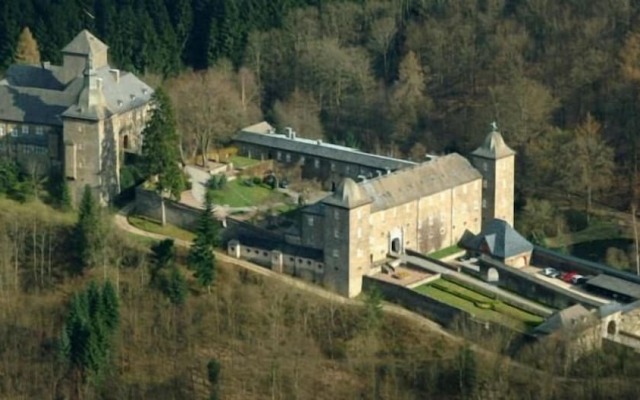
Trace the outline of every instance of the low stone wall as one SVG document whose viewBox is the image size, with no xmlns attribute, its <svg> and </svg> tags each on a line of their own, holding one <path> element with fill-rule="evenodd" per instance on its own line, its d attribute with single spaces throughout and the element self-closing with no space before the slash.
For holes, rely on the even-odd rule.
<svg viewBox="0 0 640 400">
<path fill-rule="evenodd" d="M 312 283 L 321 283 L 324 275 L 324 264 L 320 261 L 292 254 L 288 254 L 279 250 L 270 250 L 242 244 L 240 241 L 234 239 L 227 242 L 227 254 L 235 258 L 246 260 L 273 270 L 275 272 L 284 273 Z"/>
<path fill-rule="evenodd" d="M 397 285 L 392 283 L 379 280 L 372 277 L 363 276 L 363 291 L 371 290 L 375 287 L 378 289 L 386 300 L 399 304 L 415 312 L 435 321 L 444 326 L 449 326 L 457 320 L 461 318 L 466 318 L 467 314 L 456 308 L 428 297 L 411 289 Z"/>
<path fill-rule="evenodd" d="M 590 261 L 563 254 L 537 246 L 535 246 L 532 258 L 532 264 L 541 267 L 552 267 L 562 271 L 575 271 L 583 275 L 595 275 L 603 273 L 612 276 L 629 281 L 640 284 L 640 276 L 618 270 L 603 264 Z"/>
<path fill-rule="evenodd" d="M 480 256 L 481 268 L 494 268 L 498 271 L 499 277 L 498 286 L 524 297 L 556 309 L 563 309 L 579 303 L 588 308 L 596 308 L 600 306 L 600 302 L 595 301 L 578 293 L 562 288 L 551 283 L 535 279 L 527 273 L 509 266 L 485 256 Z"/>
<path fill-rule="evenodd" d="M 179 227 L 186 230 L 194 230 L 196 229 L 201 210 L 190 207 L 167 198 L 164 201 L 166 223 Z M 134 213 L 158 221 L 162 221 L 162 198 L 154 191 L 144 189 L 140 184 L 135 191 L 135 202 Z"/>
</svg>

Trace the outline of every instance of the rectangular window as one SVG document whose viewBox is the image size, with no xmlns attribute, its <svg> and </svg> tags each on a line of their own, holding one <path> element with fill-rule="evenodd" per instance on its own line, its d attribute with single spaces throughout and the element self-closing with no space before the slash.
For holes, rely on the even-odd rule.
<svg viewBox="0 0 640 400">
<path fill-rule="evenodd" d="M 357 237 L 359 240 L 362 236 L 362 231 L 361 227 L 358 227 L 357 230 Z"/>
<path fill-rule="evenodd" d="M 488 171 L 488 166 L 487 162 L 483 162 L 483 169 L 485 172 Z"/>
<path fill-rule="evenodd" d="M 314 226 L 314 218 L 311 216 L 309 216 L 308 219 L 308 226 L 310 226 L 310 227 Z"/>
<path fill-rule="evenodd" d="M 334 172 L 336 168 L 335 163 L 331 162 L 330 164 L 330 168 L 332 172 Z"/>
<path fill-rule="evenodd" d="M 22 134 L 28 134 L 29 132 L 29 126 L 27 125 L 22 125 Z"/>
<path fill-rule="evenodd" d="M 18 136 L 18 127 L 16 126 L 14 126 L 11 131 L 11 136 L 16 137 Z"/>
<path fill-rule="evenodd" d="M 333 249 L 332 251 L 332 255 L 334 258 L 338 258 L 339 257 L 339 253 L 337 249 Z"/>
<path fill-rule="evenodd" d="M 433 216 L 429 215 L 431 216 L 428 216 L 428 225 L 431 226 L 433 225 Z"/>
<path fill-rule="evenodd" d="M 319 159 L 315 159 L 314 161 L 314 165 L 317 170 L 320 166 L 320 161 Z"/>
<path fill-rule="evenodd" d="M 486 179 L 483 179 L 483 189 L 486 189 L 488 185 L 488 183 Z"/>
<path fill-rule="evenodd" d="M 335 239 L 339 239 L 340 237 L 340 230 L 338 229 L 334 229 L 334 237 Z"/>
<path fill-rule="evenodd" d="M 360 258 L 363 256 L 363 252 L 362 249 L 358 248 L 357 251 L 357 257 Z"/>
<path fill-rule="evenodd" d="M 339 220 L 340 217 L 339 212 L 338 210 L 334 210 L 334 218 L 336 221 Z"/>
<path fill-rule="evenodd" d="M 363 210 L 359 209 L 357 211 L 357 216 L 358 220 L 362 219 L 362 211 Z"/>
<path fill-rule="evenodd" d="M 350 172 L 350 167 L 348 164 L 345 168 L 345 171 L 348 175 Z"/>
<path fill-rule="evenodd" d="M 281 159 L 282 154 L 281 153 L 279 150 L 277 153 L 277 160 L 280 161 Z"/>
<path fill-rule="evenodd" d="M 483 199 L 482 202 L 482 208 L 486 208 L 487 206 L 486 199 Z"/>
<path fill-rule="evenodd" d="M 286 157 L 286 162 L 291 162 L 291 154 L 287 153 L 285 157 Z"/>
<path fill-rule="evenodd" d="M 5 125 L 0 125 L 0 137 L 3 137 L 5 135 L 4 126 Z"/>
<path fill-rule="evenodd" d="M 306 157 L 302 156 L 300 158 L 300 164 L 303 165 L 305 164 L 305 158 Z"/>
<path fill-rule="evenodd" d="M 37 126 L 36 129 L 36 134 L 38 135 L 42 135 L 44 134 L 44 130 L 42 126 Z"/>
</svg>

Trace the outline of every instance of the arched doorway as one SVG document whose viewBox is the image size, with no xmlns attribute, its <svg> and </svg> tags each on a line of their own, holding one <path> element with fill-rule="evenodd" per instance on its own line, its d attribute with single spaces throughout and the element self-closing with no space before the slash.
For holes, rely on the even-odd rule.
<svg viewBox="0 0 640 400">
<path fill-rule="evenodd" d="M 389 232 L 389 253 L 399 254 L 404 252 L 403 243 L 403 232 L 401 228 L 395 228 Z"/>
<path fill-rule="evenodd" d="M 616 322 L 614 321 L 609 321 L 609 322 L 607 325 L 607 334 L 611 335 L 615 335 L 617 333 L 617 329 Z"/>
<path fill-rule="evenodd" d="M 399 238 L 396 238 L 391 241 L 391 252 L 394 253 L 400 253 L 401 249 L 400 240 Z"/>
<path fill-rule="evenodd" d="M 125 150 L 129 150 L 130 148 L 129 137 L 128 135 L 124 135 L 123 138 L 123 149 Z"/>
<path fill-rule="evenodd" d="M 332 181 L 331 186 L 331 191 L 334 192 L 336 191 L 336 183 Z"/>
</svg>

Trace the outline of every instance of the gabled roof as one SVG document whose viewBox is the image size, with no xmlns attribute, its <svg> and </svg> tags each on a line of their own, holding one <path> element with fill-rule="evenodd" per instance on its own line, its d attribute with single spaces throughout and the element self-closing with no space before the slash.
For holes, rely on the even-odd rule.
<svg viewBox="0 0 640 400">
<path fill-rule="evenodd" d="M 13 64 L 7 69 L 5 81 L 7 85 L 18 87 L 29 87 L 53 90 L 63 90 L 64 86 L 56 76 L 56 72 L 59 71 L 62 67 L 49 65 L 43 66 L 17 64 Z"/>
<path fill-rule="evenodd" d="M 612 292 L 626 296 L 635 300 L 640 300 L 640 285 L 636 283 L 612 276 L 604 274 L 601 274 L 588 280 L 586 285 L 593 287 L 604 289 Z"/>
<path fill-rule="evenodd" d="M 504 141 L 502 135 L 495 129 L 489 133 L 480 147 L 471 153 L 473 155 L 490 159 L 498 159 L 510 156 L 515 155 L 515 151 L 508 147 Z"/>
<path fill-rule="evenodd" d="M 596 322 L 597 318 L 579 303 L 574 305 L 559 311 L 555 313 L 542 323 L 535 328 L 536 332 L 545 334 L 549 334 L 560 330 L 567 329 L 584 328 Z"/>
<path fill-rule="evenodd" d="M 388 209 L 424 197 L 476 180 L 481 179 L 481 174 L 471 165 L 467 159 L 456 153 L 453 153 L 442 157 L 403 169 L 359 183 L 363 191 L 369 198 L 373 199 L 372 212 Z"/>
<path fill-rule="evenodd" d="M 480 233 L 476 235 L 465 232 L 459 244 L 465 248 L 478 251 L 482 251 L 485 244 L 488 248 L 490 255 L 503 259 L 518 255 L 527 252 L 533 251 L 534 246 L 523 237 L 504 220 L 494 219 L 488 223 Z"/>
<path fill-rule="evenodd" d="M 333 195 L 329 196 L 323 200 L 323 203 L 349 209 L 355 208 L 371 202 L 371 200 L 351 178 L 345 178 L 340 184 Z"/>
<path fill-rule="evenodd" d="M 312 140 L 299 137 L 289 137 L 283 134 L 269 133 L 271 126 L 263 122 L 244 129 L 232 139 L 237 142 L 263 146 L 285 151 L 289 151 L 313 157 L 317 157 L 344 162 L 347 162 L 365 167 L 374 168 L 384 171 L 386 170 L 393 171 L 410 166 L 415 165 L 413 162 L 382 156 L 367 153 L 351 148 L 323 142 L 320 140 Z"/>
<path fill-rule="evenodd" d="M 108 46 L 101 41 L 87 30 L 83 30 L 68 44 L 62 49 L 62 53 L 69 53 L 82 55 L 95 54 L 108 50 Z"/>
</svg>

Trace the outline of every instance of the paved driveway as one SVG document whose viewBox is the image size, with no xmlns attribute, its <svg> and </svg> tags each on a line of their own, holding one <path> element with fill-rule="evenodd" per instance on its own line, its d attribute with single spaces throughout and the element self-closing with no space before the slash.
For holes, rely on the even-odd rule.
<svg viewBox="0 0 640 400">
<path fill-rule="evenodd" d="M 185 168 L 185 172 L 189 175 L 189 180 L 192 186 L 191 193 L 196 202 L 200 204 L 204 204 L 205 199 L 206 185 L 211 176 L 208 172 L 198 168 L 191 166 L 187 165 Z"/>
</svg>

